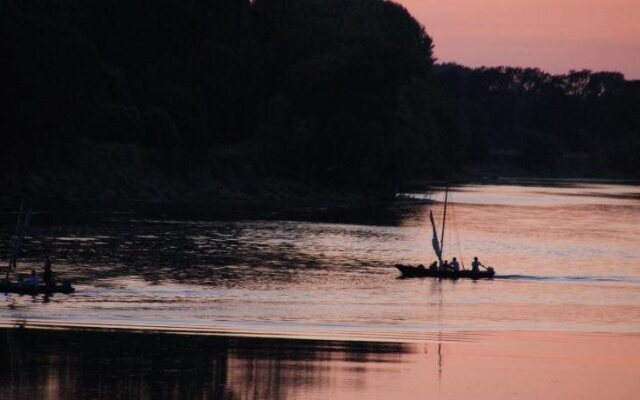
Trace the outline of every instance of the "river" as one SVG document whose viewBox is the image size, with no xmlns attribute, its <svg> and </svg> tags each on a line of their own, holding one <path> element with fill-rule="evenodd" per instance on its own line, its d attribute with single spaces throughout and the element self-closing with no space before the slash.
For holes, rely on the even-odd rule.
<svg viewBox="0 0 640 400">
<path fill-rule="evenodd" d="M 273 218 L 223 221 L 160 219 L 131 215 L 108 218 L 95 223 L 40 225 L 35 217 L 18 270 L 26 275 L 32 268 L 40 269 L 43 253 L 51 254 L 56 274 L 72 280 L 78 292 L 72 295 L 36 296 L 2 295 L 0 325 L 6 327 L 129 330 L 237 337 L 325 340 L 360 343 L 403 343 L 408 347 L 397 354 L 419 354 L 422 344 L 470 343 L 525 342 L 517 335 L 533 335 L 532 343 L 547 343 L 539 333 L 557 335 L 562 343 L 580 343 L 574 338 L 592 334 L 595 341 L 613 346 L 622 339 L 640 335 L 640 187 L 633 185 L 577 182 L 548 182 L 544 184 L 464 185 L 451 189 L 444 245 L 445 258 L 458 257 L 468 269 L 473 255 L 496 269 L 496 278 L 488 280 L 399 279 L 394 263 L 429 263 L 434 259 L 427 216 L 431 209 L 441 225 L 444 192 L 404 193 L 390 210 L 380 210 L 381 218 L 332 218 L 330 222 Z M 8 252 L 12 227 L 6 225 L 0 238 L 3 255 Z M 458 392 L 450 391 L 439 394 L 455 398 Z M 602 375 L 602 370 L 592 370 L 593 377 Z M 441 351 L 431 348 L 429 358 Z M 638 350 L 637 339 L 630 346 Z M 290 398 L 302 395 L 294 391 Z"/>
</svg>

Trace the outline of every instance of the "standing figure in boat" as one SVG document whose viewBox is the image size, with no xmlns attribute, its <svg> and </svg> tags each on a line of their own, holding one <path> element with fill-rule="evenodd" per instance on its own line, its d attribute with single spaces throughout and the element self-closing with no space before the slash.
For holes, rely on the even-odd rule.
<svg viewBox="0 0 640 400">
<path fill-rule="evenodd" d="M 460 267 L 459 263 L 456 258 L 457 257 L 453 257 L 451 264 L 451 269 L 452 267 L 453 272 L 458 272 L 460 271 Z"/>
<path fill-rule="evenodd" d="M 43 278 L 44 284 L 48 287 L 50 287 L 54 285 L 53 277 L 52 266 L 49 256 L 46 256 L 44 267 Z"/>
<path fill-rule="evenodd" d="M 38 288 L 39 284 L 39 279 L 36 273 L 35 269 L 31 271 L 31 275 L 29 281 L 29 285 L 34 288 Z"/>
</svg>

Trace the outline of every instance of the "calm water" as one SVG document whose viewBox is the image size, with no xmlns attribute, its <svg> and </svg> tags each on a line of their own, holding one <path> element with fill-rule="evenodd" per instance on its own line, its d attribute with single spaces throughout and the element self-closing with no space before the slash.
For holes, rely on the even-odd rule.
<svg viewBox="0 0 640 400">
<path fill-rule="evenodd" d="M 429 208 L 441 220 L 443 193 L 408 195 L 415 198 L 432 199 L 434 203 L 397 205 L 384 223 L 328 223 L 276 220 L 209 221 L 114 219 L 86 226 L 39 226 L 36 215 L 31 237 L 27 239 L 21 270 L 27 274 L 31 267 L 39 267 L 42 253 L 52 252 L 57 273 L 72 279 L 78 291 L 72 296 L 35 297 L 10 294 L 1 296 L 0 323 L 5 326 L 64 326 L 125 327 L 175 331 L 314 338 L 409 341 L 447 337 L 464 339 L 464 332 L 527 330 L 640 333 L 640 187 L 628 185 L 569 184 L 554 186 L 464 186 L 451 192 L 444 257 L 458 256 L 468 266 L 473 255 L 495 268 L 498 276 L 492 281 L 400 279 L 393 263 L 428 263 L 433 259 L 427 222 Z M 3 227 L 1 254 L 6 254 L 13 226 Z"/>
<path fill-rule="evenodd" d="M 378 213 L 332 216 L 331 223 L 272 219 L 266 220 L 214 221 L 150 219 L 123 216 L 94 223 L 46 225 L 37 214 L 19 269 L 24 274 L 40 266 L 45 253 L 51 253 L 57 273 L 73 280 L 78 292 L 70 296 L 37 297 L 0 294 L 0 331 L 0 394 L 7 399 L 356 399 L 419 399 L 506 399 L 517 398 L 572 399 L 638 399 L 640 362 L 640 187 L 631 185 L 564 184 L 548 186 L 464 186 L 450 193 L 445 251 L 447 259 L 456 256 L 468 266 L 474 254 L 497 270 L 497 278 L 483 281 L 418 279 L 399 279 L 394 263 L 428 263 L 433 259 L 427 218 L 430 208 L 441 220 L 443 192 L 405 194 L 405 200 Z M 6 255 L 14 225 L 4 225 L 0 239 L 0 253 Z"/>
<path fill-rule="evenodd" d="M 104 400 L 123 399 L 224 399 L 331 399 L 342 400 L 365 399 L 510 399 L 637 399 L 639 387 L 637 376 L 640 365 L 639 339 L 628 335 L 557 333 L 552 335 L 536 333 L 495 334 L 483 340 L 459 342 L 389 343 L 290 340 L 286 339 L 249 339 L 226 337 L 16 329 L 0 330 L 0 388 L 3 399 L 15 400 L 80 399 Z"/>
</svg>

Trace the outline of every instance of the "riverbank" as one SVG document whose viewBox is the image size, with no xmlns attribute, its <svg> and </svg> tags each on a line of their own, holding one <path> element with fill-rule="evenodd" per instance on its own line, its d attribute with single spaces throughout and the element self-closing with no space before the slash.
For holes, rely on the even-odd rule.
<svg viewBox="0 0 640 400">
<path fill-rule="evenodd" d="M 140 216 L 160 217 L 224 219 L 243 218 L 269 218 L 274 215 L 300 215 L 307 218 L 332 212 L 349 213 L 359 209 L 380 210 L 398 199 L 395 194 L 414 190 L 427 191 L 438 185 L 479 183 L 554 186 L 588 182 L 638 184 L 638 179 L 595 166 L 591 169 L 565 167 L 543 173 L 517 168 L 514 160 L 495 166 L 496 160 L 477 166 L 424 178 L 393 182 L 387 177 L 368 174 L 366 180 L 357 177 L 361 172 L 353 171 L 351 177 L 337 172 L 321 178 L 309 172 L 287 166 L 284 160 L 274 160 L 275 150 L 253 143 L 194 149 L 161 149 L 130 144 L 84 142 L 43 149 L 37 147 L 29 157 L 9 156 L 0 172 L 0 221 L 7 214 L 6 223 L 13 224 L 15 220 L 13 215 L 24 200 L 26 206 L 42 214 L 52 214 L 62 221 L 78 215 L 106 215 L 127 213 Z"/>
<path fill-rule="evenodd" d="M 325 182 L 311 177 L 307 172 L 274 167 L 273 154 L 254 143 L 255 147 L 235 149 L 231 146 L 190 150 L 181 149 L 163 150 L 127 144 L 101 144 L 85 143 L 46 149 L 36 148 L 30 158 L 9 157 L 0 173 L 0 215 L 16 213 L 21 203 L 41 214 L 54 214 L 65 220 L 75 215 L 125 213 L 153 217 L 166 215 L 178 218 L 267 218 L 271 215 L 292 211 L 303 214 L 312 214 L 328 210 L 374 207 L 392 202 L 395 191 L 378 185 L 344 185 L 337 181 Z M 16 219 L 9 215 L 7 223 L 14 224 Z"/>
<path fill-rule="evenodd" d="M 351 399 L 356 396 L 371 399 L 414 399 L 428 396 L 443 399 L 473 398 L 478 399 L 540 398 L 551 399 L 635 399 L 640 386 L 635 374 L 640 366 L 640 336 L 631 334 L 603 334 L 524 331 L 442 334 L 445 339 L 414 343 L 386 343 L 347 341 L 325 341 L 198 336 L 132 332 L 96 331 L 56 331 L 13 328 L 1 330 L 0 387 L 6 399 L 84 398 L 194 399 L 199 398 L 234 399 L 318 399 L 322 398 Z"/>
</svg>

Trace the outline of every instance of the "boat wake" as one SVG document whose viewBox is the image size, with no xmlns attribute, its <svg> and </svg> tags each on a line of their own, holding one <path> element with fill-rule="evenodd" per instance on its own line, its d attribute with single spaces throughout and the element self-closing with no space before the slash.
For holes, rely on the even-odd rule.
<svg viewBox="0 0 640 400">
<path fill-rule="evenodd" d="M 134 321 L 114 318 L 101 320 L 47 319 L 38 318 L 30 319 L 13 319 L 0 317 L 0 329 L 26 328 L 43 330 L 76 330 L 114 332 L 140 332 L 252 338 L 321 340 L 331 340 L 355 342 L 404 343 L 429 342 L 476 342 L 488 335 L 493 330 L 465 330 L 455 331 L 429 330 L 423 325 L 405 326 L 401 328 L 394 324 L 380 325 L 350 323 L 346 324 L 334 323 L 297 323 L 290 321 L 210 321 L 205 324 L 192 321 L 146 320 L 141 319 Z"/>
<path fill-rule="evenodd" d="M 623 283 L 640 284 L 640 279 L 626 276 L 556 276 L 530 275 L 512 274 L 510 275 L 495 275 L 493 279 L 500 280 L 514 280 L 537 281 L 564 282 L 583 282 L 587 283 L 592 282 L 604 283 L 608 282 L 613 283 Z"/>
</svg>

